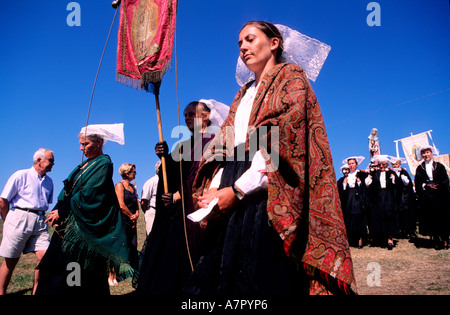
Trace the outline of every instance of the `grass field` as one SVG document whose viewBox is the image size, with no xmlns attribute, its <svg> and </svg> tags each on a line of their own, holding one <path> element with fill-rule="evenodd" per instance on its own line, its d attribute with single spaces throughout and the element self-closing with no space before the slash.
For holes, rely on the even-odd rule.
<svg viewBox="0 0 450 315">
<path fill-rule="evenodd" d="M 450 295 L 450 250 L 435 250 L 426 237 L 421 237 L 414 242 L 404 239 L 398 239 L 396 246 L 391 252 L 384 248 L 366 246 L 361 249 L 351 248 L 354 267 L 354 271 L 357 283 L 358 293 L 362 295 Z M 12 295 L 31 295 L 34 269 L 36 262 L 34 254 L 22 255 L 16 268 L 7 292 Z M 130 280 L 120 281 L 118 286 L 111 287 L 111 295 L 123 295 L 133 291 Z M 138 248 L 141 248 L 145 240 L 145 228 L 142 212 L 138 224 Z M 0 234 L 1 234 L 3 221 L 0 219 Z M 0 258 L 1 263 L 4 258 Z"/>
<path fill-rule="evenodd" d="M 32 295 L 32 290 L 34 274 L 34 269 L 36 265 L 35 253 L 28 253 L 30 254 L 22 255 L 16 267 L 7 291 L 7 295 Z M 123 295 L 134 291 L 131 284 L 131 280 L 123 280 L 125 281 L 120 281 L 118 285 L 110 287 L 111 295 Z M 141 211 L 138 221 L 138 249 L 140 250 L 146 239 L 144 216 Z M 0 219 L 0 240 L 3 233 L 3 220 Z M 0 263 L 3 263 L 4 258 L 0 256 Z M 52 228 L 49 228 L 50 235 L 52 232 Z"/>
</svg>

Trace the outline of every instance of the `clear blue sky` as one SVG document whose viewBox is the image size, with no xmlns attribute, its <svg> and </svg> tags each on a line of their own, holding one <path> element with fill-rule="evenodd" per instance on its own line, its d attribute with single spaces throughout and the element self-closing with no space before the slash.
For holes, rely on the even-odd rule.
<svg viewBox="0 0 450 315">
<path fill-rule="evenodd" d="M 177 73 L 174 67 L 163 79 L 160 96 L 164 137 L 170 146 L 178 139 L 170 137 L 172 130 L 178 123 L 175 79 L 178 75 L 180 109 L 193 100 L 210 97 L 230 105 L 239 87 L 234 78 L 238 54 L 237 37 L 242 25 L 249 20 L 265 20 L 286 25 L 330 45 L 332 49 L 317 80 L 312 84 L 322 109 L 336 170 L 346 156 L 359 155 L 369 158 L 367 137 L 373 127 L 378 128 L 382 153 L 395 155 L 395 140 L 432 129 L 433 141 L 442 153 L 450 153 L 450 11 L 449 0 L 379 0 L 381 11 L 381 26 L 369 27 L 366 22 L 368 0 L 322 1 L 278 0 L 262 0 L 204 1 L 190 0 L 179 2 L 177 25 Z M 63 180 L 81 160 L 77 135 L 86 122 L 90 96 L 97 68 L 114 13 L 109 0 L 79 0 L 81 11 L 81 26 L 69 27 L 66 22 L 68 0 L 36 1 L 4 1 L 0 15 L 2 34 L 0 57 L 0 100 L 1 116 L 0 133 L 4 140 L 0 157 L 0 190 L 14 171 L 32 166 L 32 154 L 41 146 L 55 150 L 56 163 L 50 175 L 55 182 L 55 198 L 61 189 Z M 125 123 L 125 146 L 107 142 L 104 152 L 111 156 L 115 166 L 115 182 L 120 180 L 117 168 L 126 162 L 137 164 L 137 184 L 139 193 L 144 182 L 154 174 L 155 155 L 154 146 L 158 140 L 154 95 L 115 82 L 118 17 L 117 18 L 99 76 L 90 116 L 90 123 Z"/>
</svg>

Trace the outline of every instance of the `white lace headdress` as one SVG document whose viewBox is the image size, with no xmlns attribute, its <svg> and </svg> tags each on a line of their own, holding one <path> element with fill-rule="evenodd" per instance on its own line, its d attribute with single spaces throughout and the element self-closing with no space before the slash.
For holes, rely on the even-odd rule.
<svg viewBox="0 0 450 315">
<path fill-rule="evenodd" d="M 347 164 L 349 159 L 355 159 L 355 160 L 359 166 L 362 163 L 365 158 L 364 156 L 350 156 L 346 158 L 342 161 L 343 164 Z"/>
<path fill-rule="evenodd" d="M 230 107 L 220 102 L 213 99 L 205 100 L 207 99 L 202 99 L 198 101 L 201 102 L 207 105 L 210 110 L 210 115 L 209 119 L 211 122 L 211 126 L 216 126 L 220 128 L 228 114 Z"/>
<path fill-rule="evenodd" d="M 343 173 L 343 170 L 346 169 L 350 169 L 348 165 L 349 164 L 343 164 L 340 168 L 341 173 Z"/>
<path fill-rule="evenodd" d="M 389 162 L 389 156 L 387 155 L 375 155 L 373 159 L 374 161 L 379 163 L 384 162 Z"/>
<path fill-rule="evenodd" d="M 420 149 L 420 153 L 422 153 L 422 151 L 427 150 L 432 150 L 430 151 L 434 154 L 432 155 L 439 155 L 439 153 L 437 151 L 436 147 L 432 146 L 428 144 L 428 145 L 421 146 Z"/>
<path fill-rule="evenodd" d="M 283 44 L 284 48 L 282 56 L 284 58 L 285 62 L 297 64 L 304 70 L 309 80 L 315 81 L 332 47 L 328 45 L 281 24 L 275 24 L 275 25 L 283 36 Z M 255 79 L 254 74 L 245 65 L 239 56 L 236 68 L 236 77 L 237 83 L 241 86 Z"/>
</svg>

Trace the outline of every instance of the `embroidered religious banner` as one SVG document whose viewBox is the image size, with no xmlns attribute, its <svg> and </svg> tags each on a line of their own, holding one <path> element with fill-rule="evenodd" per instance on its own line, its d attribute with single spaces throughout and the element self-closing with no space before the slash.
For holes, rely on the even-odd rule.
<svg viewBox="0 0 450 315">
<path fill-rule="evenodd" d="M 422 134 L 413 135 L 409 137 L 401 139 L 402 147 L 412 176 L 415 176 L 415 172 L 417 168 L 417 166 L 423 162 L 422 157 L 420 152 L 420 148 L 429 144 L 427 133 L 420 133 Z"/>
<path fill-rule="evenodd" d="M 117 61 L 117 72 L 116 81 L 135 88 L 151 91 L 155 83 L 160 83 L 164 74 L 169 70 L 171 66 L 174 34 L 175 33 L 177 0 L 122 0 L 118 36 Z"/>
</svg>

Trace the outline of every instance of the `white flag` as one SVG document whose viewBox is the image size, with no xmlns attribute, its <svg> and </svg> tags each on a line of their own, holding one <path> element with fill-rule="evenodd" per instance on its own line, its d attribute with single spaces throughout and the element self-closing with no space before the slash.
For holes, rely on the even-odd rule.
<svg viewBox="0 0 450 315">
<path fill-rule="evenodd" d="M 414 176 L 417 168 L 422 162 L 422 156 L 420 152 L 420 148 L 429 144 L 428 140 L 427 133 L 422 133 L 420 134 L 411 136 L 400 140 L 402 144 L 402 146 L 406 159 L 408 163 L 411 175 Z"/>
</svg>

